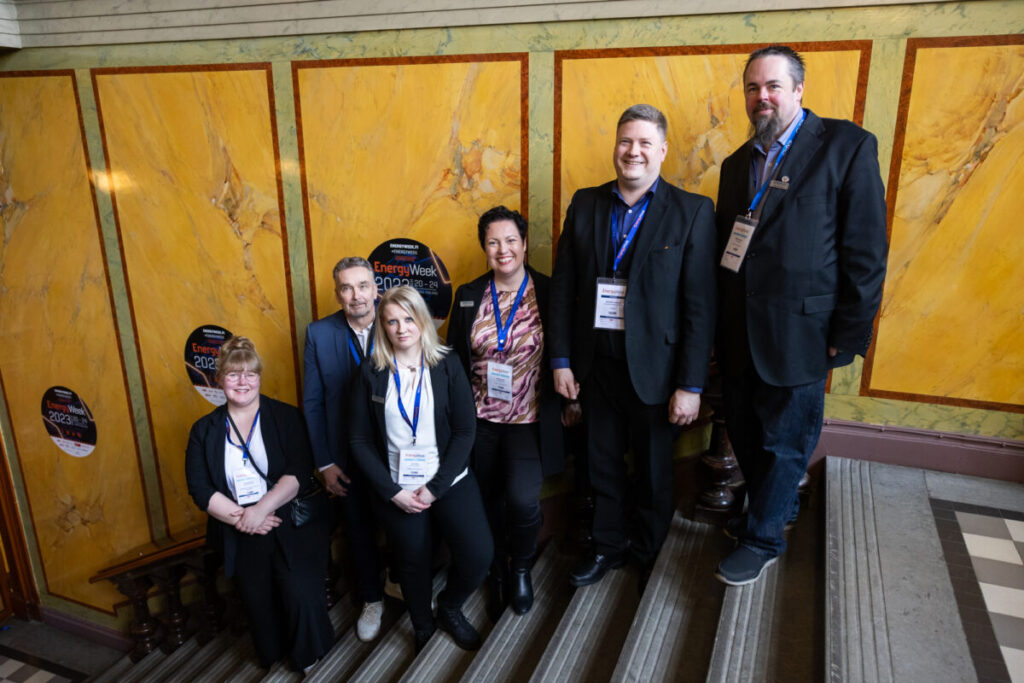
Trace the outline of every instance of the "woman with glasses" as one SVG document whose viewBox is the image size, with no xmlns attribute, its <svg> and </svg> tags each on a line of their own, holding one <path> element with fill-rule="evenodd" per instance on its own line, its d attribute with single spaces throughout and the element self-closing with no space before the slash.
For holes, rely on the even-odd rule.
<svg viewBox="0 0 1024 683">
<path fill-rule="evenodd" d="M 415 289 L 403 285 L 387 290 L 380 300 L 371 362 L 364 363 L 352 402 L 350 432 L 352 454 L 376 492 L 374 500 L 397 558 L 400 582 L 414 628 L 417 653 L 436 631 L 431 608 L 432 527 L 438 530 L 452 553 L 445 587 L 437 597 L 436 625 L 450 634 L 457 645 L 470 651 L 480 647 L 481 637 L 460 610 L 465 600 L 483 581 L 493 554 L 493 545 L 476 481 L 468 468 L 475 430 L 475 413 L 472 392 L 458 358 L 441 344 L 426 305 Z"/>
<path fill-rule="evenodd" d="M 315 505 L 325 495 L 311 495 L 317 488 L 312 481 L 313 460 L 306 430 L 299 409 L 260 394 L 262 363 L 251 340 L 235 336 L 221 346 L 215 375 L 227 401 L 192 425 L 186 452 L 186 475 L 189 492 L 198 507 L 208 513 L 207 545 L 222 552 L 226 577 L 233 577 L 246 610 L 257 657 L 265 668 L 288 655 L 295 670 L 308 670 L 333 646 L 333 631 L 327 612 L 325 589 L 329 524 L 325 505 Z M 312 504 L 315 514 L 307 520 L 296 519 L 289 504 L 297 496 Z"/>
</svg>

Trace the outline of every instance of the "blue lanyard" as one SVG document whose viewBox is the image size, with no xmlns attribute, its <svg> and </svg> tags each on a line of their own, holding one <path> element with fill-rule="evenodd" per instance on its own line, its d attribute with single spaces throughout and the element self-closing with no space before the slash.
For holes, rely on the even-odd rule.
<svg viewBox="0 0 1024 683">
<path fill-rule="evenodd" d="M 244 448 L 241 446 L 235 445 L 231 440 L 231 427 L 230 423 L 226 418 L 225 425 L 228 443 L 243 450 L 243 465 L 248 459 L 248 455 L 250 451 L 249 447 L 252 440 L 255 429 L 258 422 L 261 408 L 257 410 L 248 435 L 246 439 Z"/>
<path fill-rule="evenodd" d="M 354 332 L 349 328 L 348 344 L 354 359 L 357 366 L 360 366 L 363 357 L 359 352 L 356 345 L 353 340 Z M 372 354 L 374 341 L 372 330 L 369 339 L 369 348 L 366 354 L 368 356 Z"/>
<path fill-rule="evenodd" d="M 397 359 L 393 354 L 393 360 L 395 367 L 394 376 L 397 398 L 397 403 L 400 414 L 404 421 L 408 424 L 412 431 L 414 445 L 416 441 L 416 435 L 419 417 L 424 369 L 424 363 L 423 356 L 421 353 L 421 358 L 420 375 L 415 396 L 413 416 L 412 420 L 409 419 L 407 412 L 403 404 L 401 393 L 401 387 Z"/>
<path fill-rule="evenodd" d="M 613 262 L 613 274 L 618 272 L 619 265 L 634 238 L 639 226 L 643 219 L 650 201 L 650 197 L 648 196 L 641 207 L 635 220 L 627 235 L 621 240 Z M 618 232 L 618 228 L 616 216 L 616 211 L 612 211 L 612 223 L 613 240 Z"/>
<path fill-rule="evenodd" d="M 504 352 L 506 340 L 510 331 L 514 317 L 520 304 L 526 290 L 529 278 L 528 272 L 523 279 L 504 325 L 502 323 L 498 297 L 495 282 L 492 276 L 491 289 L 492 301 L 496 323 L 497 333 L 497 348 L 499 352 Z"/>
<path fill-rule="evenodd" d="M 806 117 L 806 112 L 801 108 L 801 118 L 794 130 L 785 143 L 773 166 L 773 173 L 780 167 L 782 162 Z M 754 211 L 763 197 L 771 181 L 771 177 L 767 176 L 755 195 L 748 209 L 748 215 Z"/>
</svg>

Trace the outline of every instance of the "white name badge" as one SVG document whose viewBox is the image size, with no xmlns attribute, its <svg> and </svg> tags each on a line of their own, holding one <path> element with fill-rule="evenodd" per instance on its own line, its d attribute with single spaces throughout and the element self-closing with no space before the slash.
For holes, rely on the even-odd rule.
<svg viewBox="0 0 1024 683">
<path fill-rule="evenodd" d="M 432 455 L 436 454 L 437 450 L 432 448 L 409 448 L 400 450 L 398 484 L 403 487 L 408 486 L 418 487 L 427 483 L 428 465 Z"/>
<path fill-rule="evenodd" d="M 734 222 L 733 228 L 721 259 L 720 265 L 734 272 L 738 272 L 743 262 L 752 236 L 757 226 L 757 220 L 743 216 L 737 216 Z"/>
<path fill-rule="evenodd" d="M 597 278 L 594 325 L 595 329 L 616 330 L 625 330 L 625 325 L 624 311 L 627 288 L 627 281 L 621 279 Z"/>
<path fill-rule="evenodd" d="M 512 399 L 513 375 L 513 366 L 509 364 L 504 364 L 488 361 L 487 366 L 487 397 L 510 402 Z"/>
<path fill-rule="evenodd" d="M 237 503 L 243 506 L 258 502 L 262 498 L 266 491 L 265 485 L 263 479 L 254 471 L 246 466 L 233 470 L 233 480 Z"/>
</svg>

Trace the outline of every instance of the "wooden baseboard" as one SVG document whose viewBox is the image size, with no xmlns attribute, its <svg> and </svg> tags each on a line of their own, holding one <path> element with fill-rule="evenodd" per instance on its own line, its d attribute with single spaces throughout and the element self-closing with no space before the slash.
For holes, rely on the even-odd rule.
<svg viewBox="0 0 1024 683">
<path fill-rule="evenodd" d="M 45 606 L 40 606 L 41 621 L 53 627 L 79 636 L 85 639 L 98 644 L 125 652 L 131 650 L 134 644 L 130 637 L 120 632 L 67 614 Z"/>
<path fill-rule="evenodd" d="M 827 455 L 862 460 L 1024 483 L 1024 441 L 1020 441 L 900 427 L 893 427 L 830 419 L 825 419 L 820 441 L 811 462 L 817 461 Z"/>
</svg>

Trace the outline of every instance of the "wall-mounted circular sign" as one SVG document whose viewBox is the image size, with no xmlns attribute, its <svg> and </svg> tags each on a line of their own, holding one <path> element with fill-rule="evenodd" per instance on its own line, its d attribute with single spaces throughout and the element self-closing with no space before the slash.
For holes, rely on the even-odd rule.
<svg viewBox="0 0 1024 683">
<path fill-rule="evenodd" d="M 197 327 L 190 335 L 185 345 L 184 357 L 186 369 L 190 380 L 197 392 L 214 405 L 223 405 L 226 401 L 223 391 L 216 383 L 216 364 L 221 345 L 231 337 L 232 333 L 226 329 L 217 325 L 210 324 Z"/>
<path fill-rule="evenodd" d="M 369 260 L 373 265 L 376 284 L 382 292 L 399 285 L 409 285 L 418 291 L 426 301 L 436 326 L 440 327 L 444 322 L 450 310 L 452 299 L 452 287 L 448 272 L 440 258 L 435 252 L 420 242 L 409 239 L 394 239 L 382 243 L 372 251 Z"/>
<path fill-rule="evenodd" d="M 43 421 L 48 434 L 57 446 L 66 453 L 75 457 L 85 457 L 93 451 L 97 440 L 97 430 L 94 418 L 86 405 L 75 392 L 68 388 L 60 386 L 49 387 L 44 394 L 41 407 Z"/>
</svg>

